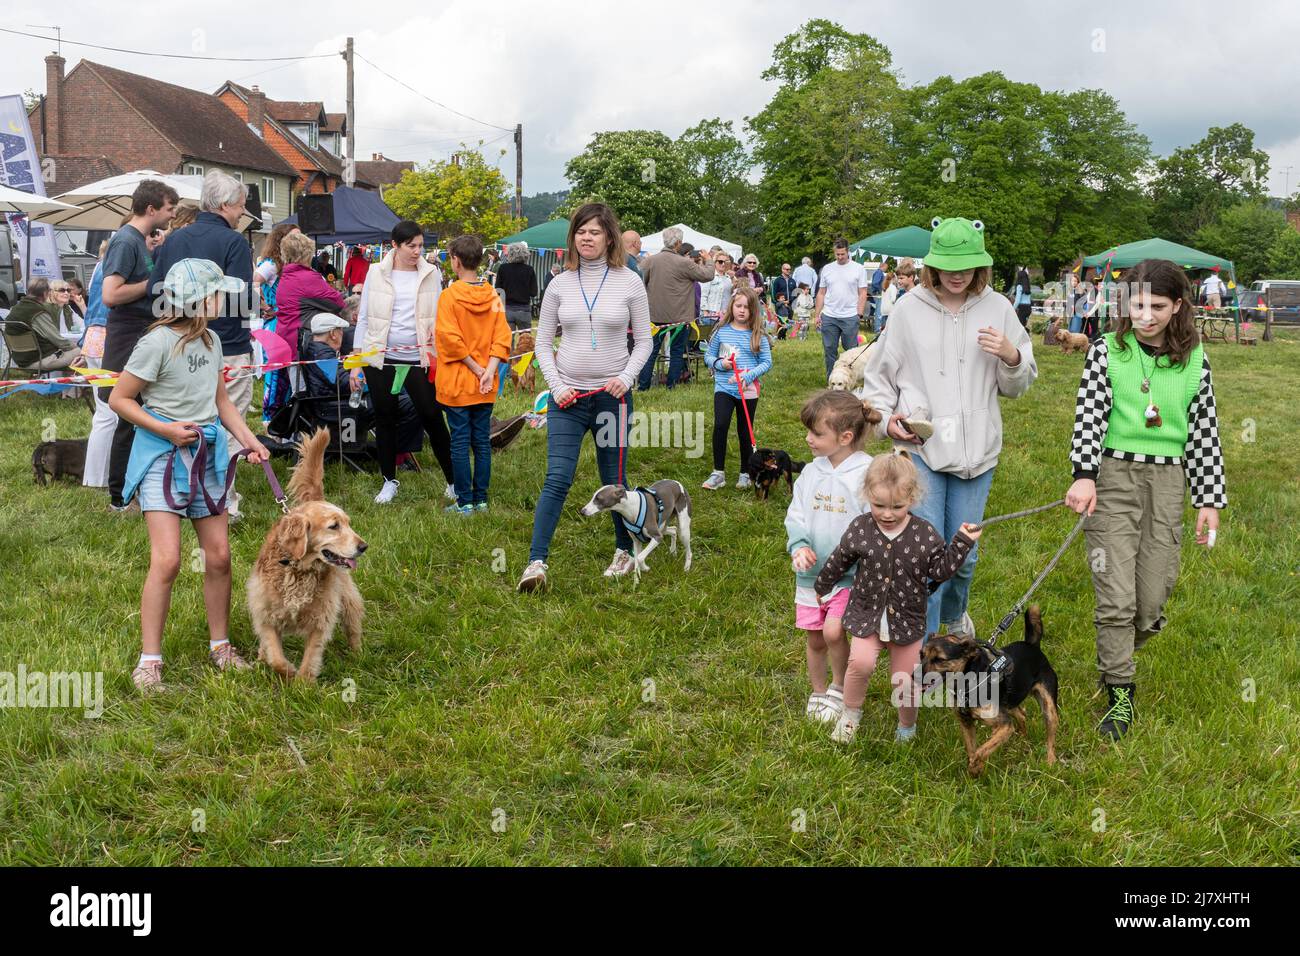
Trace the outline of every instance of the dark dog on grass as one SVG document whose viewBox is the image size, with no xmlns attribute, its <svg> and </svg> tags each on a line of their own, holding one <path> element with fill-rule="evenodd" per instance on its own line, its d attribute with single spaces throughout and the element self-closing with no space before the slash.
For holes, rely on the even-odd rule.
<svg viewBox="0 0 1300 956">
<path fill-rule="evenodd" d="M 756 496 L 761 500 L 766 500 L 772 487 L 784 476 L 792 494 L 793 486 L 793 476 L 803 470 L 805 463 L 793 461 L 785 451 L 761 448 L 753 452 L 748 463 L 747 472 L 754 484 Z"/>
<path fill-rule="evenodd" d="M 43 486 L 48 486 L 47 476 L 56 480 L 63 478 L 74 478 L 80 484 L 84 474 L 87 440 L 83 439 L 71 440 L 65 439 L 39 443 L 34 449 L 32 461 L 35 482 Z"/>
<path fill-rule="evenodd" d="M 960 723 L 971 776 L 979 776 L 988 758 L 1017 730 L 1027 734 L 1023 704 L 1030 694 L 1037 697 L 1046 725 L 1047 764 L 1056 763 L 1055 738 L 1059 720 L 1057 676 L 1041 649 L 1042 625 L 1039 608 L 1033 605 L 1025 614 L 1025 639 L 995 651 L 965 635 L 939 635 L 930 637 L 922 653 L 922 671 L 964 675 L 958 687 L 956 712 Z M 976 746 L 976 718 L 992 728 L 992 736 L 981 746 Z"/>
</svg>

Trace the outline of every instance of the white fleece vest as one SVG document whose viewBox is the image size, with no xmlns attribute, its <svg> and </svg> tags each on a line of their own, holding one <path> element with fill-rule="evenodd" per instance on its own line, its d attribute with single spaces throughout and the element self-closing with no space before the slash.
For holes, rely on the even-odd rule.
<svg viewBox="0 0 1300 956">
<path fill-rule="evenodd" d="M 363 361 L 373 367 L 383 368 L 395 298 L 395 291 L 392 277 L 394 253 L 390 251 L 368 275 L 370 284 L 367 292 L 365 341 L 358 344 L 361 352 L 380 350 L 378 354 L 366 357 Z M 434 340 L 437 303 L 440 291 L 440 279 L 434 266 L 422 257 L 417 264 L 418 280 L 416 310 L 417 340 L 421 345 L 419 356 L 421 366 L 428 368 L 436 355 Z"/>
</svg>

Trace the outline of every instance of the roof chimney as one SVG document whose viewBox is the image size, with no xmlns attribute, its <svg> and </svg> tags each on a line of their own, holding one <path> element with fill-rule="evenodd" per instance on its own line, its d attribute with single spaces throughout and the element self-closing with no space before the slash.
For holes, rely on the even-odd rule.
<svg viewBox="0 0 1300 956">
<path fill-rule="evenodd" d="M 56 53 L 45 56 L 46 70 L 46 83 L 47 91 L 44 109 L 45 131 L 44 153 L 49 154 L 59 154 L 63 152 L 61 129 L 62 114 L 61 105 L 61 95 L 64 76 L 65 59 Z"/>
<path fill-rule="evenodd" d="M 372 153 L 372 161 L 380 161 L 384 158 L 381 153 Z"/>
<path fill-rule="evenodd" d="M 248 123 L 259 135 L 263 135 L 266 103 L 266 96 L 257 86 L 253 86 L 248 97 Z"/>
</svg>

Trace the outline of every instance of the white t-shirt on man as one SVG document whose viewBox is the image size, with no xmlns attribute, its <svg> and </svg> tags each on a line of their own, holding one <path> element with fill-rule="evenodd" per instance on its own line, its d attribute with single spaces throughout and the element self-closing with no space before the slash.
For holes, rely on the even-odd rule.
<svg viewBox="0 0 1300 956">
<path fill-rule="evenodd" d="M 833 318 L 850 318 L 859 316 L 858 291 L 869 287 L 869 278 L 864 267 L 859 263 L 850 260 L 842 264 L 832 261 L 822 268 L 819 291 L 825 289 L 825 297 L 823 305 L 823 315 Z"/>
<path fill-rule="evenodd" d="M 1221 295 L 1226 292 L 1226 288 L 1219 277 L 1215 274 L 1211 274 L 1202 282 L 1202 291 L 1206 296 L 1215 295 Z"/>
</svg>

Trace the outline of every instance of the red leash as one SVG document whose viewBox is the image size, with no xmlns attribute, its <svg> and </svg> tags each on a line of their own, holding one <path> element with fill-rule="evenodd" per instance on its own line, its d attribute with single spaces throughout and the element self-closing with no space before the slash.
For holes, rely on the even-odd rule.
<svg viewBox="0 0 1300 956">
<path fill-rule="evenodd" d="M 624 474 L 624 466 L 625 450 L 627 445 L 626 394 L 619 397 L 620 440 L 619 449 L 619 463 L 618 480 L 620 485 L 626 485 Z M 572 396 L 567 403 L 559 406 L 561 408 L 567 408 L 578 400 L 600 394 L 606 391 L 603 387 L 589 391 L 578 393 Z"/>
<path fill-rule="evenodd" d="M 734 353 L 731 357 L 733 365 L 733 371 L 737 384 L 741 406 L 751 440 L 751 454 L 757 450 L 757 444 L 749 412 L 744 395 L 744 387 L 739 369 L 734 363 Z"/>
</svg>

